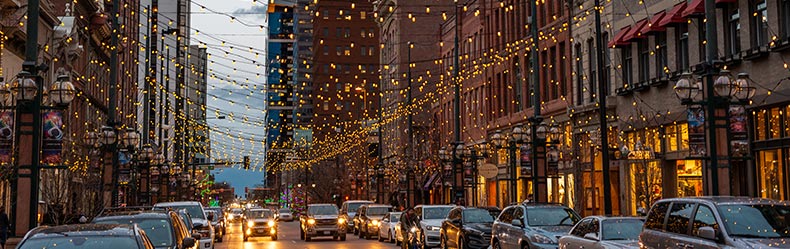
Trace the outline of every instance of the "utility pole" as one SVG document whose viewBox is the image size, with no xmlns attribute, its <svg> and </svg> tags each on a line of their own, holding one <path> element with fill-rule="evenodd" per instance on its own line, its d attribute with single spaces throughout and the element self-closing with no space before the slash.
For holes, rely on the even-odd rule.
<svg viewBox="0 0 790 249">
<path fill-rule="evenodd" d="M 604 56 L 604 43 L 602 35 L 601 18 L 601 12 L 603 8 L 600 4 L 600 0 L 595 0 L 594 2 L 596 37 L 596 62 L 598 82 L 598 93 L 593 93 L 598 95 L 599 102 L 598 106 L 599 110 L 600 133 L 602 156 L 602 169 L 604 204 L 604 214 L 608 215 L 612 214 L 612 200 L 610 173 L 610 168 L 608 130 L 606 99 L 608 92 L 608 88 L 607 84 L 608 80 L 603 72 Z"/>
<path fill-rule="evenodd" d="M 158 35 L 158 4 L 159 0 L 152 0 L 150 9 L 151 17 L 149 22 L 150 42 L 149 68 L 147 71 L 148 79 L 146 83 L 147 90 L 146 92 L 147 106 L 144 107 L 147 111 L 156 113 L 156 94 L 153 93 L 157 91 L 157 61 L 159 58 L 159 54 L 157 45 Z M 147 122 L 147 139 L 150 141 L 156 141 L 157 138 L 155 129 L 156 125 L 156 115 L 149 114 Z M 164 149 L 160 140 L 158 147 Z M 158 135 L 161 137 L 161 127 Z M 160 111 L 160 118 L 162 113 Z"/>
<path fill-rule="evenodd" d="M 538 149 L 539 145 L 542 146 L 540 141 L 538 141 L 537 128 L 542 122 L 540 100 L 541 96 L 540 87 L 540 76 L 539 74 L 540 68 L 537 51 L 539 47 L 537 8 L 536 1 L 529 1 L 531 16 L 529 26 L 530 24 L 531 37 L 533 46 L 530 50 L 530 61 L 532 69 L 533 101 L 534 116 L 529 118 L 531 126 L 532 158 L 532 188 L 533 198 L 535 202 L 540 202 L 546 200 L 540 200 L 540 193 L 538 193 L 538 186 L 540 185 L 539 174 L 541 172 L 545 173 L 545 170 L 541 171 L 539 168 L 545 167 L 544 163 L 539 162 Z"/>
<path fill-rule="evenodd" d="M 715 76 L 720 75 L 720 70 L 717 66 L 718 62 L 718 39 L 716 29 L 717 22 L 716 15 L 715 0 L 705 0 L 705 12 L 706 20 L 705 25 L 706 52 L 705 75 L 706 79 L 705 90 L 705 96 L 707 100 L 706 105 L 706 122 L 708 122 L 706 129 L 707 133 L 709 158 L 710 162 L 709 166 L 711 182 L 708 194 L 715 196 L 719 195 L 718 176 L 718 163 L 719 158 L 717 144 L 718 129 L 716 127 L 716 104 L 713 103 L 715 98 L 714 88 Z"/>
<path fill-rule="evenodd" d="M 145 76 L 143 86 L 144 90 L 143 91 L 144 96 L 143 97 L 143 133 L 145 136 L 143 139 L 143 144 L 147 144 L 151 138 L 150 135 L 152 133 L 150 124 L 149 122 L 151 114 L 151 109 L 149 108 L 151 100 L 148 97 L 153 89 L 152 90 L 150 82 L 152 81 L 151 74 L 151 53 L 148 51 L 146 51 L 145 56 L 145 62 L 148 68 L 145 72 Z M 150 49 L 152 41 L 151 36 L 151 13 L 152 9 L 149 4 L 146 8 L 146 20 L 148 23 L 148 27 L 146 35 L 146 43 L 145 45 L 146 49 Z M 155 39 L 153 42 L 156 43 Z"/>
<path fill-rule="evenodd" d="M 177 0 L 176 37 L 176 63 L 174 64 L 176 72 L 176 81 L 174 98 L 175 102 L 175 118 L 174 141 L 175 153 L 174 158 L 175 162 L 181 166 L 184 171 L 188 170 L 185 163 L 186 157 L 185 158 L 184 141 L 185 134 L 184 119 L 184 103 L 187 96 L 183 93 L 184 83 L 184 71 L 186 59 L 184 55 L 188 46 L 182 46 L 184 35 L 183 31 L 186 24 L 185 8 L 186 0 Z"/>
<path fill-rule="evenodd" d="M 118 21 L 119 5 L 120 0 L 112 0 L 112 9 L 110 15 L 111 25 L 112 29 L 111 38 L 110 60 L 109 64 L 110 70 L 109 90 L 108 95 L 109 102 L 108 107 L 108 115 L 107 126 L 111 127 L 116 130 L 116 134 L 120 134 L 120 125 L 117 121 L 116 112 L 117 99 L 118 69 L 118 37 L 120 34 L 120 27 Z M 112 155 L 112 168 L 113 170 L 111 206 L 115 206 L 119 205 L 119 185 L 118 181 L 119 173 L 119 161 L 117 147 L 117 142 L 109 145 L 109 151 Z"/>
<path fill-rule="evenodd" d="M 408 206 L 415 206 L 416 195 L 414 190 L 416 187 L 412 188 L 412 184 L 416 184 L 412 178 L 416 178 L 414 174 L 414 142 L 413 126 L 412 101 L 412 86 L 411 63 L 411 51 L 413 44 L 410 40 L 407 44 L 407 69 L 407 102 L 408 124 L 408 139 L 409 147 L 408 145 L 407 172 L 407 196 Z"/>
<path fill-rule="evenodd" d="M 452 144 L 452 175 L 453 179 L 452 184 L 452 199 L 453 203 L 457 203 L 458 199 L 464 195 L 462 191 L 458 186 L 462 176 L 458 176 L 461 172 L 460 168 L 462 163 L 459 159 L 459 151 L 457 151 L 457 145 L 462 144 L 460 133 L 461 132 L 460 123 L 461 116 L 460 111 L 460 85 L 461 83 L 458 75 L 459 73 L 459 39 L 460 33 L 459 26 L 461 22 L 459 22 L 460 18 L 458 14 L 458 7 L 455 3 L 453 6 L 454 10 L 454 29 L 455 33 L 454 37 L 453 58 L 454 62 L 453 63 L 452 80 L 451 81 L 454 85 L 454 97 L 453 101 L 454 109 L 454 141 Z"/>
</svg>

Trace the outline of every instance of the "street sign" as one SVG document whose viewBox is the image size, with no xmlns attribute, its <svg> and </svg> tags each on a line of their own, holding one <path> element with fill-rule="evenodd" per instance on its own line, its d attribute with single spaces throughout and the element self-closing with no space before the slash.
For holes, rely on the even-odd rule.
<svg viewBox="0 0 790 249">
<path fill-rule="evenodd" d="M 480 175 L 486 178 L 492 178 L 496 177 L 498 173 L 498 169 L 496 165 L 489 163 L 487 163 L 482 165 L 482 166 L 478 168 L 478 171 Z"/>
</svg>

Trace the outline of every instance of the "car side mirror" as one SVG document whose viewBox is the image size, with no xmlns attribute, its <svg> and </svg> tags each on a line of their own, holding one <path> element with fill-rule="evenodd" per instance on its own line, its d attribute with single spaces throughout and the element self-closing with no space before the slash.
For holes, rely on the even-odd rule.
<svg viewBox="0 0 790 249">
<path fill-rule="evenodd" d="M 523 228 L 524 226 L 523 222 L 519 219 L 514 219 L 511 221 L 511 225 Z"/>
<path fill-rule="evenodd" d="M 190 248 L 194 246 L 195 246 L 196 242 L 196 238 L 188 237 L 187 237 L 183 239 L 182 243 L 182 247 L 185 248 Z M 199 233 L 198 236 L 200 236 Z"/>
<path fill-rule="evenodd" d="M 193 233 L 191 238 L 192 238 L 196 240 L 199 240 L 203 237 L 198 233 Z"/>
<path fill-rule="evenodd" d="M 585 240 L 586 239 L 598 241 L 599 239 L 596 233 L 588 233 L 584 235 Z"/>
<path fill-rule="evenodd" d="M 712 227 L 706 226 L 698 229 L 698 236 L 702 238 L 712 240 L 716 240 L 716 232 Z"/>
</svg>

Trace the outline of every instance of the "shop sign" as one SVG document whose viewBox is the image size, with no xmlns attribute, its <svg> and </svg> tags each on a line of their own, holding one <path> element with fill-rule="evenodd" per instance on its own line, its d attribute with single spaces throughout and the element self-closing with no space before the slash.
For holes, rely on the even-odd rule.
<svg viewBox="0 0 790 249">
<path fill-rule="evenodd" d="M 520 177 L 531 177 L 532 175 L 532 170 L 531 153 L 531 149 L 527 147 L 520 149 L 521 153 L 520 154 Z"/>
<path fill-rule="evenodd" d="M 747 129 L 747 118 L 744 106 L 738 105 L 730 106 L 728 114 L 729 118 L 729 127 L 731 138 L 730 142 L 731 144 L 731 155 L 734 157 L 744 157 L 748 156 L 749 152 L 748 136 Z"/>
<path fill-rule="evenodd" d="M 494 164 L 486 163 L 487 164 L 483 164 L 479 169 L 478 167 L 478 173 L 482 176 L 489 179 L 494 178 L 497 176 L 498 172 L 498 168 Z"/>
<path fill-rule="evenodd" d="M 702 157 L 706 156 L 705 131 L 705 111 L 701 108 L 690 108 L 687 113 L 687 117 L 689 137 L 689 151 L 690 157 Z"/>
</svg>

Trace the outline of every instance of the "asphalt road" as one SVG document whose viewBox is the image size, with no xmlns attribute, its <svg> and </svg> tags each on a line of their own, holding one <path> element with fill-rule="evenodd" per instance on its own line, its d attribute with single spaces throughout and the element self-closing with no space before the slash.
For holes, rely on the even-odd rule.
<svg viewBox="0 0 790 249">
<path fill-rule="evenodd" d="M 382 242 L 378 242 L 377 239 L 365 240 L 351 234 L 347 234 L 347 241 L 342 241 L 332 240 L 332 237 L 324 237 L 314 238 L 310 243 L 299 239 L 299 224 L 297 220 L 293 222 L 280 222 L 279 226 L 280 232 L 278 241 L 273 241 L 268 237 L 250 237 L 247 242 L 243 242 L 241 230 L 241 223 L 232 223 L 227 229 L 228 234 L 223 237 L 224 241 L 220 243 L 215 243 L 215 249 L 244 249 L 261 248 L 265 249 L 270 248 L 299 248 L 322 249 L 328 248 L 345 249 L 354 249 L 363 248 L 380 249 L 387 248 L 392 249 L 399 248 L 394 244 Z"/>
</svg>

